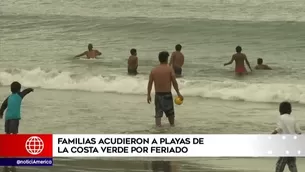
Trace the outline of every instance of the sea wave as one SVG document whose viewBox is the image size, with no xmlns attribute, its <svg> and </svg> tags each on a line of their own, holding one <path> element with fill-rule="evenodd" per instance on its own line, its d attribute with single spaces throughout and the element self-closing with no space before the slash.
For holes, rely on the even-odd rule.
<svg viewBox="0 0 305 172">
<path fill-rule="evenodd" d="M 251 21 L 305 21 L 304 9 L 305 5 L 304 0 L 257 0 L 253 1 L 245 0 L 229 0 L 225 1 L 221 0 L 198 0 L 186 1 L 178 0 L 150 1 L 146 0 L 140 1 L 121 1 L 123 0 L 113 1 L 107 0 L 103 3 L 97 0 L 93 0 L 89 2 L 76 0 L 72 2 L 68 1 L 63 1 L 56 3 L 50 0 L 34 0 L 24 1 L 12 0 L 10 1 L 3 1 L 3 12 L 11 14 L 23 14 L 49 15 L 81 16 L 94 17 L 114 17 L 118 18 L 123 17 L 137 17 L 160 18 L 195 18 L 217 20 L 228 20 Z"/>
<path fill-rule="evenodd" d="M 97 92 L 102 92 L 126 94 L 136 94 L 143 95 L 146 93 L 147 81 L 147 77 L 142 76 L 134 77 L 118 75 L 106 76 L 77 75 L 77 74 L 65 71 L 49 70 L 44 70 L 40 68 L 37 68 L 32 70 L 14 69 L 16 70 L 7 70 L 0 72 L 0 81 L 3 86 L 9 86 L 14 81 L 19 81 L 24 87 L 32 87 L 45 89 L 66 90 L 75 90 Z M 239 101 L 260 102 L 279 102 L 285 100 L 305 104 L 305 85 L 299 84 L 260 83 L 249 83 L 241 81 L 231 80 L 220 81 L 200 80 L 193 80 L 185 78 L 178 80 L 182 94 L 186 97 L 197 97 Z"/>
</svg>

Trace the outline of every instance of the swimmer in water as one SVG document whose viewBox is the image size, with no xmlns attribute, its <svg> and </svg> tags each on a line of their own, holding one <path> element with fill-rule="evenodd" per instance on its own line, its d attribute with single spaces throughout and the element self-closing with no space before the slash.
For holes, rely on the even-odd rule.
<svg viewBox="0 0 305 172">
<path fill-rule="evenodd" d="M 172 94 L 171 91 L 172 84 L 177 94 L 180 98 L 183 101 L 183 97 L 180 93 L 174 71 L 173 70 L 168 64 L 168 61 L 169 53 L 165 51 L 159 53 L 159 59 L 160 65 L 159 65 L 153 69 L 152 70 L 149 76 L 149 80 L 147 88 L 147 101 L 150 105 L 151 101 L 151 92 L 153 84 L 154 84 L 155 92 L 155 123 L 157 127 L 161 127 L 161 119 L 163 116 L 164 112 L 171 126 L 174 126 L 175 114 Z"/>
<path fill-rule="evenodd" d="M 184 64 L 184 54 L 180 51 L 182 50 L 182 46 L 179 44 L 178 43 L 175 47 L 175 49 L 176 51 L 172 53 L 169 65 L 173 67 L 176 77 L 182 77 L 182 67 Z"/>
<path fill-rule="evenodd" d="M 86 55 L 87 59 L 96 59 L 96 57 L 101 55 L 102 53 L 100 51 L 96 50 L 93 49 L 93 45 L 92 44 L 88 44 L 88 51 L 86 51 L 74 57 L 77 58 L 75 57 L 80 57 Z"/>
<path fill-rule="evenodd" d="M 252 72 L 252 69 L 246 55 L 243 53 L 241 53 L 242 49 L 240 46 L 237 46 L 236 49 L 236 53 L 232 55 L 232 56 L 231 60 L 227 63 L 224 64 L 224 66 L 229 65 L 233 63 L 234 60 L 235 62 L 235 74 L 238 76 L 242 76 L 246 74 L 247 74 L 247 70 L 246 70 L 244 62 L 246 62 L 247 65 Z"/>
<path fill-rule="evenodd" d="M 131 54 L 128 60 L 128 74 L 131 75 L 136 75 L 138 74 L 137 70 L 138 66 L 138 62 L 137 51 L 136 49 L 132 49 L 131 48 L 130 53 Z"/>
<path fill-rule="evenodd" d="M 255 67 L 256 70 L 273 70 L 267 65 L 263 64 L 263 59 L 262 58 L 258 58 L 257 61 L 257 65 Z"/>
</svg>

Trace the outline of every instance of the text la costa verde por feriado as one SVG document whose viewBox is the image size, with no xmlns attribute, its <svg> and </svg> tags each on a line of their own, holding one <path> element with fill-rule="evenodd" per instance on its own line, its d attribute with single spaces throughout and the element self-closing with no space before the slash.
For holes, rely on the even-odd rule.
<svg viewBox="0 0 305 172">
<path fill-rule="evenodd" d="M 141 153 L 146 154 L 151 153 L 151 154 L 186 153 L 189 151 L 187 145 L 204 145 L 204 138 L 134 138 L 136 137 L 130 138 L 118 138 L 112 137 L 110 138 L 58 138 L 57 141 L 58 145 L 57 149 L 57 153 L 62 154 L 68 154 L 72 153 L 79 154 L 98 154 L 102 153 L 113 154 L 126 154 L 137 153 L 137 154 Z"/>
</svg>

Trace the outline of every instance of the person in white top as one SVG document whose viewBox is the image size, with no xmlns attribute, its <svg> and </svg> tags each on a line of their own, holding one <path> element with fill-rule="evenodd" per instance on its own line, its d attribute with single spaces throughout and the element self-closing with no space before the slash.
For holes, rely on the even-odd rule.
<svg viewBox="0 0 305 172">
<path fill-rule="evenodd" d="M 301 134 L 302 132 L 295 119 L 291 114 L 292 110 L 291 104 L 288 102 L 282 102 L 279 107 L 280 116 L 279 119 L 277 126 L 277 128 L 271 133 L 274 134 Z M 283 172 L 285 168 L 285 167 L 287 164 L 290 171 L 291 172 L 297 172 L 296 157 L 280 157 L 277 162 L 275 172 Z"/>
</svg>

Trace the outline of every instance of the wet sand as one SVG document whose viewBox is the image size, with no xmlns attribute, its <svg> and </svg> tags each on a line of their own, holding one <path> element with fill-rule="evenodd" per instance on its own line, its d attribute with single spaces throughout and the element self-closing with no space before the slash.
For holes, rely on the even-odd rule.
<svg viewBox="0 0 305 172">
<path fill-rule="evenodd" d="M 157 133 L 172 134 L 260 134 L 270 133 L 274 128 L 277 115 L 278 104 L 268 103 L 256 103 L 237 101 L 226 101 L 211 99 L 204 99 L 193 97 L 187 97 L 183 105 L 176 107 L 177 113 L 177 126 L 171 129 L 157 130 L 154 129 L 153 106 L 146 104 L 145 95 L 124 95 L 108 93 L 101 93 L 74 91 L 63 91 L 36 89 L 35 92 L 27 96 L 23 102 L 22 113 L 22 119 L 20 125 L 20 133 L 35 133 L 92 134 L 115 133 L 138 134 L 142 133 L 149 134 Z M 64 159 L 55 159 L 54 167 L 22 167 L 18 168 L 19 172 L 70 172 L 125 171 L 133 171 L 153 172 L 150 165 L 152 160 L 147 158 L 137 159 L 84 159 L 66 158 Z M 199 158 L 197 159 L 185 158 L 174 161 L 178 164 L 178 171 L 183 172 L 188 171 L 193 172 L 198 171 L 205 172 L 269 172 L 273 170 L 277 158 Z M 294 112 L 302 124 L 304 124 L 304 116 L 302 116 L 302 106 L 294 103 Z M 8 95 L 8 88 L 0 88 L 0 96 L 5 97 Z M 299 159 L 298 162 L 300 172 L 305 166 L 304 159 Z M 4 128 L 3 121 L 0 124 L 0 128 Z M 167 123 L 165 118 L 163 122 Z"/>
<path fill-rule="evenodd" d="M 99 171 L 108 172 L 167 172 L 239 172 L 236 170 L 228 170 L 216 168 L 217 167 L 207 166 L 200 167 L 195 164 L 189 164 L 184 162 L 178 161 L 135 161 L 129 160 L 131 161 L 117 160 L 78 160 L 74 161 L 70 160 L 64 160 L 58 161 L 54 160 L 55 166 L 53 167 L 19 167 L 17 172 L 31 172 L 29 171 L 36 172 L 101 172 Z M 248 171 L 250 172 L 256 172 L 255 171 Z"/>
</svg>

